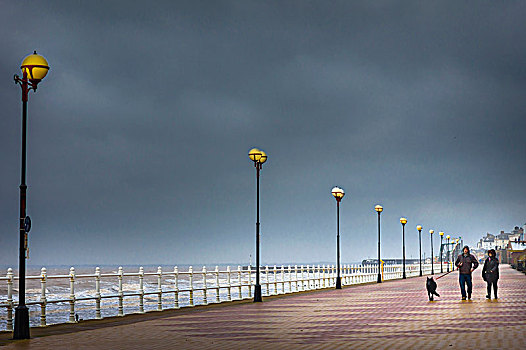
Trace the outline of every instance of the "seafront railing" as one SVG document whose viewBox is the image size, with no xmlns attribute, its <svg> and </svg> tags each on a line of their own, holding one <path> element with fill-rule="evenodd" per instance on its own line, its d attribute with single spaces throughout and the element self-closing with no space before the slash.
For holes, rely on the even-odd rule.
<svg viewBox="0 0 526 350">
<path fill-rule="evenodd" d="M 30 308 L 31 325 L 44 327 L 54 323 L 74 323 L 79 321 L 80 317 L 88 319 L 99 319 L 112 316 L 123 316 L 130 313 L 142 313 L 169 308 L 173 309 L 252 298 L 256 272 L 254 268 L 244 268 L 231 269 L 229 265 L 221 271 L 217 265 L 214 269 L 208 269 L 204 266 L 199 270 L 193 270 L 192 265 L 185 271 L 179 270 L 177 266 L 167 271 L 158 266 L 157 271 L 145 272 L 143 266 L 136 271 L 126 271 L 121 267 L 110 273 L 102 273 L 100 268 L 96 267 L 93 274 L 77 274 L 75 268 L 71 267 L 68 274 L 48 275 L 46 267 L 42 267 L 40 275 L 26 276 L 28 288 L 26 305 Z M 260 282 L 264 296 L 284 294 L 335 287 L 336 283 L 337 269 L 332 265 L 299 265 L 274 267 L 260 267 Z M 15 293 L 15 282 L 18 278 L 10 267 L 4 277 L 0 277 L 0 291 L 6 290 L 8 295 L 0 296 L 0 330 L 13 330 L 13 311 L 17 304 L 18 293 Z M 376 282 L 378 273 L 377 265 L 342 265 L 340 272 L 343 285 L 351 285 Z M 384 280 L 397 279 L 402 278 L 402 265 L 384 265 L 382 273 Z M 419 276 L 419 265 L 406 265 L 406 276 Z M 431 264 L 422 265 L 424 275 L 431 274 Z M 435 264 L 434 271 L 438 273 L 440 265 Z M 49 310 L 53 317 L 49 321 Z M 7 289 L 2 289 L 5 282 Z"/>
</svg>

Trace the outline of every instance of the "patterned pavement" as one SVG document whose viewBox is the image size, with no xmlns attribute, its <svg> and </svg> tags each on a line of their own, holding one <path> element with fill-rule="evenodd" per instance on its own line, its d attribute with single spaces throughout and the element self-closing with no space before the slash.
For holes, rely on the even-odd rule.
<svg viewBox="0 0 526 350">
<path fill-rule="evenodd" d="M 82 327 L 83 323 L 35 329 L 31 340 L 0 342 L 7 349 L 212 349 L 449 349 L 461 347 L 471 349 L 526 349 L 526 276 L 502 264 L 498 300 L 486 300 L 485 283 L 480 276 L 480 268 L 474 272 L 474 292 L 472 301 L 461 301 L 457 271 L 437 280 L 440 297 L 428 302 L 424 277 L 347 287 L 342 290 L 325 290 L 263 299 L 263 303 L 244 302 L 147 314 L 142 317 L 129 316 L 109 321 L 89 321 L 90 327 Z"/>
</svg>

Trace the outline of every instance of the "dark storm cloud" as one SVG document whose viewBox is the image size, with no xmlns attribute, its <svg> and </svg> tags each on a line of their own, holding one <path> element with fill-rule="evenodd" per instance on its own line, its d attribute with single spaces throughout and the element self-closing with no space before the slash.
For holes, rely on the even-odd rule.
<svg viewBox="0 0 526 350">
<path fill-rule="evenodd" d="M 317 2 L 313 1 L 261 2 L 102 2 L 52 1 L 37 9 L 26 1 L 4 1 L 0 3 L 1 40 L 0 73 L 2 163 L 0 264 L 16 264 L 20 131 L 20 93 L 10 80 L 21 59 L 35 48 L 49 60 L 52 70 L 29 101 L 28 208 L 34 222 L 31 263 L 175 263 L 246 262 L 254 244 L 254 171 L 245 153 L 255 144 L 270 153 L 262 173 L 263 260 L 270 263 L 334 261 L 335 204 L 328 191 L 338 184 L 348 191 L 342 205 L 342 260 L 355 261 L 376 254 L 374 204 L 383 203 L 384 253 L 392 257 L 401 256 L 399 216 L 407 216 L 411 227 L 418 224 L 464 237 L 471 244 L 487 231 L 494 232 L 524 223 L 525 125 L 526 52 L 524 16 L 526 8 L 523 2 Z M 416 253 L 415 233 L 410 231 L 408 256 Z M 18 17 L 31 18 L 22 28 Z"/>
</svg>

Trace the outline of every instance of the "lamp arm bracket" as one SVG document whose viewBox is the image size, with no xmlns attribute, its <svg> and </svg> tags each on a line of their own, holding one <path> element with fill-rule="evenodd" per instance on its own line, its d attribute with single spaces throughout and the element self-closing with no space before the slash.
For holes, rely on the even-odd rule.
<svg viewBox="0 0 526 350">
<path fill-rule="evenodd" d="M 16 74 L 14 74 L 14 80 L 15 84 L 19 84 L 22 88 L 24 88 L 23 85 L 26 84 L 29 86 L 28 90 L 31 90 L 36 91 L 37 88 L 37 84 L 30 81 L 29 80 L 25 80 L 21 78 Z"/>
</svg>

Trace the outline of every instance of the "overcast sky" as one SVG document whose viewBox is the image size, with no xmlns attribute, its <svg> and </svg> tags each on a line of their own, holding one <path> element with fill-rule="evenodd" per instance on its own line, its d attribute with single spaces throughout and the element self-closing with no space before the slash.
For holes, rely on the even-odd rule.
<svg viewBox="0 0 526 350">
<path fill-rule="evenodd" d="M 464 238 L 471 245 L 487 232 L 496 233 L 526 223 L 526 95 L 526 2 L 522 1 L 159 1 L 48 1 L 44 3 L 0 0 L 0 265 L 18 266 L 18 227 L 21 137 L 21 93 L 12 78 L 24 57 L 35 50 L 46 58 L 52 68 L 35 93 L 30 93 L 28 108 L 28 214 L 32 219 L 29 264 L 185 264 L 246 263 L 255 250 L 255 170 L 246 153 L 255 145 L 266 151 L 269 157 L 261 172 L 261 251 L 263 263 L 336 261 L 336 203 L 329 190 L 337 184 L 346 190 L 340 213 L 342 262 L 360 261 L 377 255 L 377 217 L 373 206 L 382 203 L 382 257 L 402 257 L 402 233 L 399 217 L 406 216 L 406 257 L 418 258 L 417 224 L 423 225 L 423 250 L 430 255 L 429 229 Z M 435 253 L 439 247 L 439 236 L 434 235 Z"/>
</svg>

